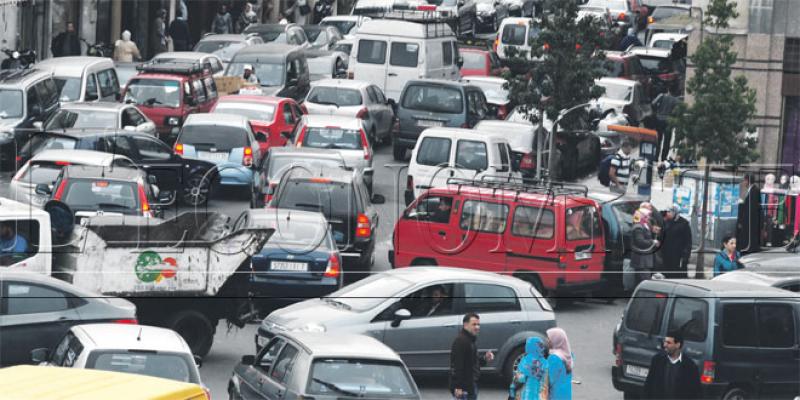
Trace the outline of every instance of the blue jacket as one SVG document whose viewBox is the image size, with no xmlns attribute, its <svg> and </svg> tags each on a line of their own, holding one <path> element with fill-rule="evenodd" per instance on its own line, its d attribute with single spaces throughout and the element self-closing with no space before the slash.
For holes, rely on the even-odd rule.
<svg viewBox="0 0 800 400">
<path fill-rule="evenodd" d="M 724 273 L 736 270 L 740 268 L 739 260 L 741 257 L 741 255 L 737 250 L 734 254 L 734 260 L 732 261 L 729 257 L 726 250 L 722 249 L 717 255 L 714 260 L 713 275 L 715 277 L 720 275 Z"/>
<path fill-rule="evenodd" d="M 525 347 L 525 352 L 514 374 L 520 373 L 520 377 L 515 377 L 510 389 L 509 393 L 512 398 L 515 398 L 516 392 L 521 389 L 520 399 L 525 400 L 537 400 L 541 398 L 543 390 L 547 389 L 547 360 L 544 356 L 546 349 L 546 345 L 542 339 L 538 337 L 532 337 L 527 339 Z"/>
<path fill-rule="evenodd" d="M 555 354 L 551 354 L 548 358 L 547 362 L 548 366 L 549 398 L 551 400 L 572 400 L 572 372 L 567 370 L 566 365 L 562 359 Z"/>
</svg>

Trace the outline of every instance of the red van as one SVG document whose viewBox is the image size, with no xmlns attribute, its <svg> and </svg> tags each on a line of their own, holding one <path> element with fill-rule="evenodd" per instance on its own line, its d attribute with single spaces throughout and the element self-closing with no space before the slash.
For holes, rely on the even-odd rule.
<svg viewBox="0 0 800 400">
<path fill-rule="evenodd" d="M 516 184 L 450 180 L 446 187 L 430 189 L 410 204 L 395 225 L 393 241 L 394 250 L 388 255 L 393 268 L 420 265 L 441 265 L 462 267 L 512 275 L 532 283 L 540 292 L 550 297 L 592 293 L 602 288 L 605 252 L 605 239 L 600 216 L 601 209 L 597 202 L 586 197 L 587 189 L 565 184 L 555 188 L 547 188 Z"/>
</svg>

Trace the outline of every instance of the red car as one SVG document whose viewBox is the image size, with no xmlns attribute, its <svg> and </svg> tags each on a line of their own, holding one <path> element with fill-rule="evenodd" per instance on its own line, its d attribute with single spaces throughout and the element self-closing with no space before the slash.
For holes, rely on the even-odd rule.
<svg viewBox="0 0 800 400">
<path fill-rule="evenodd" d="M 500 76 L 504 69 L 501 64 L 499 59 L 496 54 L 490 51 L 476 48 L 460 48 L 459 52 L 463 60 L 463 64 L 461 68 L 461 76 Z"/>
<path fill-rule="evenodd" d="M 261 154 L 266 154 L 267 148 L 285 146 L 288 138 L 303 115 L 307 114 L 304 110 L 295 100 L 288 98 L 254 95 L 230 95 L 221 97 L 211 112 L 241 115 L 248 118 L 261 150 Z"/>
</svg>

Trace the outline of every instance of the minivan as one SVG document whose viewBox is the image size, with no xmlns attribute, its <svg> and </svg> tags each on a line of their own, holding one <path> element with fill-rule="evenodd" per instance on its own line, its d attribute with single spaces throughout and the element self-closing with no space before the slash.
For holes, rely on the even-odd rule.
<svg viewBox="0 0 800 400">
<path fill-rule="evenodd" d="M 271 43 L 249 46 L 239 51 L 230 62 L 225 72 L 225 76 L 242 76 L 246 65 L 252 66 L 260 84 L 262 94 L 268 96 L 289 97 L 299 102 L 303 101 L 309 90 L 310 86 L 309 70 L 307 60 L 302 48 L 291 45 Z"/>
<path fill-rule="evenodd" d="M 86 56 L 75 56 L 52 58 L 38 62 L 36 68 L 52 72 L 54 80 L 58 87 L 60 102 L 118 101 L 120 97 L 120 84 L 116 72 L 114 63 L 111 59 Z"/>
<path fill-rule="evenodd" d="M 613 351 L 615 362 L 611 369 L 614 388 L 625 393 L 625 398 L 631 398 L 641 393 L 653 356 L 661 350 L 661 344 L 668 332 L 679 330 L 684 336 L 683 357 L 690 357 L 698 367 L 704 398 L 738 399 L 757 398 L 791 398 L 800 392 L 800 295 L 780 289 L 756 285 L 715 280 L 647 280 L 638 285 L 613 334 Z"/>
<path fill-rule="evenodd" d="M 456 81 L 461 78 L 459 70 L 461 63 L 455 35 L 447 24 L 441 22 L 435 23 L 423 23 L 395 20 L 371 20 L 363 23 L 355 37 L 355 41 L 348 66 L 348 78 L 372 83 L 381 88 L 388 98 L 397 100 L 400 96 L 404 86 L 409 80 L 426 78 Z"/>
</svg>

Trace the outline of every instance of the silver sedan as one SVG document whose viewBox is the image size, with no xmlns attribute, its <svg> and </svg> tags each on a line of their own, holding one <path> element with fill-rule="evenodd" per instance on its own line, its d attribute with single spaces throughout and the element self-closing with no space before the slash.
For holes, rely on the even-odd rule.
<svg viewBox="0 0 800 400">
<path fill-rule="evenodd" d="M 63 104 L 60 109 L 38 128 L 47 131 L 61 131 L 67 129 L 89 129 L 115 131 L 128 130 L 156 135 L 156 127 L 154 123 L 138 110 L 136 105 L 107 102 L 101 102 Z"/>
</svg>

